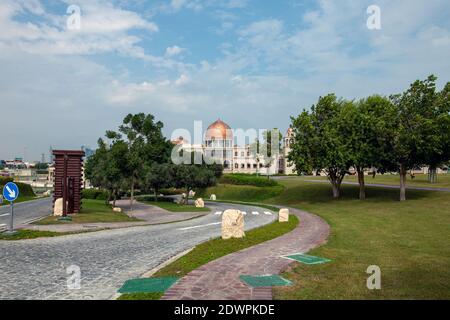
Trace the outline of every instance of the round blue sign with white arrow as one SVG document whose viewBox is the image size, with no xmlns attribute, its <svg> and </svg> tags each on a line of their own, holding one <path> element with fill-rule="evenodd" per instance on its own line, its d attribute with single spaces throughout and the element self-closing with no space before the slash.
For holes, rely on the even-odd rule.
<svg viewBox="0 0 450 320">
<path fill-rule="evenodd" d="M 14 183 L 12 182 L 10 182 L 6 184 L 3 189 L 3 195 L 4 199 L 10 202 L 12 202 L 16 200 L 18 198 L 19 194 L 19 190 L 18 186 Z"/>
</svg>

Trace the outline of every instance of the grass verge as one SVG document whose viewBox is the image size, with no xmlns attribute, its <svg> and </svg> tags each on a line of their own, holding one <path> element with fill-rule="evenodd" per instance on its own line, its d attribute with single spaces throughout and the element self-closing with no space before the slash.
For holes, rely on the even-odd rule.
<svg viewBox="0 0 450 320">
<path fill-rule="evenodd" d="M 265 226 L 254 229 L 246 232 L 246 237 L 242 239 L 234 239 L 224 240 L 220 238 L 213 239 L 198 245 L 192 251 L 163 268 L 153 275 L 153 277 L 165 277 L 170 276 L 179 277 L 183 277 L 191 271 L 209 262 L 232 253 L 242 250 L 273 239 L 291 231 L 298 225 L 299 221 L 296 216 L 291 215 L 289 221 L 285 223 L 274 222 Z M 122 295 L 124 300 L 147 300 L 150 298 L 158 299 L 162 296 L 144 294 L 130 294 L 126 295 Z"/>
<path fill-rule="evenodd" d="M 112 222 L 135 222 L 140 220 L 136 218 L 130 217 L 124 213 L 120 213 L 114 212 L 110 206 L 105 204 L 104 200 L 97 200 L 83 199 L 82 209 L 80 213 L 71 215 L 73 221 L 58 221 L 58 218 L 53 216 L 49 216 L 41 220 L 35 222 L 32 224 L 39 225 L 66 224 L 89 223 Z"/>
<path fill-rule="evenodd" d="M 378 188 L 367 188 L 367 200 L 363 201 L 358 200 L 358 186 L 343 186 L 341 200 L 332 200 L 330 186 L 326 184 L 305 182 L 297 179 L 283 181 L 286 190 L 278 197 L 265 201 L 269 203 L 284 204 L 302 209 L 324 218 L 331 225 L 331 235 L 327 244 L 311 251 L 311 254 L 331 259 L 331 263 L 314 266 L 307 266 L 295 263 L 282 275 L 295 283 L 292 287 L 274 289 L 275 299 L 444 299 L 450 299 L 450 243 L 447 238 L 450 233 L 450 194 L 443 192 L 407 190 L 408 201 L 398 202 L 398 190 Z M 369 290 L 366 286 L 368 275 L 366 271 L 369 265 L 378 265 L 381 269 L 382 290 Z"/>
<path fill-rule="evenodd" d="M 192 205 L 181 205 L 174 202 L 163 202 L 147 201 L 143 201 L 143 203 L 159 207 L 168 211 L 173 212 L 208 212 L 211 210 L 208 208 L 198 208 Z"/>
<path fill-rule="evenodd" d="M 14 235 L 5 235 L 4 233 L 0 233 L 0 240 L 8 240 L 13 241 L 31 239 L 39 238 L 44 237 L 54 237 L 68 235 L 73 233 L 65 233 L 55 232 L 45 231 L 23 230 L 18 230 L 16 234 Z"/>
<path fill-rule="evenodd" d="M 266 199 L 275 197 L 279 195 L 283 192 L 284 187 L 281 185 L 270 187 L 261 187 L 241 185 L 222 184 L 218 184 L 217 186 L 208 188 L 205 190 L 201 191 L 199 197 L 202 197 L 208 200 L 212 194 L 216 195 L 218 199 L 223 200 L 241 200 L 249 202 L 260 202 L 266 200 Z"/>
</svg>

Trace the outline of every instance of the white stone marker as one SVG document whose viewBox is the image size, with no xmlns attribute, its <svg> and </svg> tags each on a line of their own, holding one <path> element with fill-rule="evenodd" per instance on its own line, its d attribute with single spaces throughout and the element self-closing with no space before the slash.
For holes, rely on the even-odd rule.
<svg viewBox="0 0 450 320">
<path fill-rule="evenodd" d="M 279 214 L 279 222 L 288 222 L 289 220 L 289 209 L 280 209 Z"/>
<path fill-rule="evenodd" d="M 210 200 L 215 201 L 217 200 L 217 198 L 215 194 L 213 194 L 210 196 Z"/>
<path fill-rule="evenodd" d="M 202 198 L 198 198 L 195 202 L 195 206 L 198 208 L 204 208 L 205 204 L 204 206 L 204 202 Z"/>
<path fill-rule="evenodd" d="M 222 239 L 241 238 L 245 237 L 244 226 L 244 217 L 241 211 L 237 210 L 229 209 L 224 212 L 222 216 Z"/>
<path fill-rule="evenodd" d="M 63 214 L 63 198 L 58 198 L 55 202 L 54 206 L 54 210 L 53 215 L 56 216 L 62 216 Z"/>
</svg>

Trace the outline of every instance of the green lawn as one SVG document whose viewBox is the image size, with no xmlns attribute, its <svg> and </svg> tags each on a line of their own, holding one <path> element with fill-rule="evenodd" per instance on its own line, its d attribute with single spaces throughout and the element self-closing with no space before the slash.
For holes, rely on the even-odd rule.
<svg viewBox="0 0 450 320">
<path fill-rule="evenodd" d="M 260 202 L 268 198 L 274 197 L 280 194 L 283 190 L 283 186 L 263 187 L 240 185 L 222 184 L 216 185 L 218 186 L 208 188 L 208 189 L 201 191 L 199 196 L 209 199 L 211 194 L 215 194 L 218 200 L 226 200 L 226 199 L 247 201 L 250 202 Z"/>
<path fill-rule="evenodd" d="M 295 282 L 293 287 L 275 290 L 275 298 L 280 299 L 450 299 L 450 242 L 448 241 L 450 233 L 450 194 L 442 192 L 408 191 L 409 200 L 405 202 L 398 202 L 398 191 L 378 188 L 368 188 L 368 199 L 364 201 L 357 200 L 358 188 L 353 186 L 344 186 L 342 200 L 332 200 L 329 186 L 298 181 L 284 181 L 287 190 L 278 197 L 268 200 L 269 203 L 285 204 L 306 210 L 322 217 L 330 224 L 332 231 L 328 244 L 311 252 L 311 254 L 333 259 L 331 263 L 315 266 L 305 266 L 297 263 L 287 272 L 283 276 Z M 382 273 L 382 290 L 371 291 L 366 288 L 366 270 L 369 265 L 379 265 Z"/>
<path fill-rule="evenodd" d="M 245 238 L 239 239 L 232 239 L 224 240 L 220 238 L 210 240 L 195 247 L 192 251 L 158 271 L 153 277 L 166 277 L 170 276 L 177 277 L 182 277 L 191 271 L 209 262 L 224 256 L 278 237 L 286 233 L 291 231 L 298 225 L 299 221 L 296 216 L 291 215 L 288 223 L 280 223 L 277 221 L 265 226 L 251 230 L 246 232 Z M 128 300 L 158 300 L 163 295 L 153 294 L 137 293 L 133 294 L 122 295 L 119 299 Z"/>
<path fill-rule="evenodd" d="M 450 192 L 407 190 L 407 202 L 398 202 L 398 189 L 367 188 L 367 200 L 363 201 L 358 200 L 358 186 L 344 185 L 342 189 L 342 198 L 333 201 L 329 184 L 305 182 L 302 178 L 281 181 L 285 188 L 283 192 L 276 197 L 264 199 L 264 203 L 296 207 L 321 216 L 330 224 L 332 231 L 328 244 L 311 251 L 311 254 L 331 259 L 331 263 L 322 265 L 306 266 L 296 263 L 283 276 L 295 282 L 294 286 L 286 288 L 274 289 L 275 299 L 450 299 L 450 205 Z M 382 289 L 373 291 L 366 289 L 366 268 L 371 265 L 379 265 L 382 273 Z M 228 194 L 228 200 L 255 201 L 235 194 Z M 438 177 L 442 182 L 445 177 Z"/>
<path fill-rule="evenodd" d="M 211 210 L 208 208 L 198 208 L 193 205 L 181 205 L 174 202 L 166 202 L 160 201 L 162 202 L 148 201 L 144 201 L 142 202 L 150 205 L 157 206 L 163 209 L 167 210 L 171 212 L 208 212 Z"/>
<path fill-rule="evenodd" d="M 27 196 L 19 196 L 17 200 L 13 202 L 16 203 L 14 204 L 19 203 L 34 200 L 36 200 L 41 198 L 43 197 Z M 0 206 L 7 205 L 11 204 L 8 201 L 4 200 L 3 200 L 3 202 Z"/>
<path fill-rule="evenodd" d="M 418 174 L 420 175 L 416 175 L 414 179 L 411 179 L 410 175 L 407 175 L 407 185 L 410 186 L 419 187 L 442 188 L 450 188 L 450 174 L 442 174 L 438 175 L 438 181 L 435 183 L 431 183 L 427 180 L 429 176 L 422 174 Z M 395 185 L 399 185 L 399 175 L 394 175 L 387 174 L 383 175 L 376 175 L 374 179 L 372 176 L 365 176 L 365 182 L 368 184 L 378 184 Z M 298 179 L 307 180 L 326 180 L 326 177 L 308 176 L 303 176 Z M 351 182 L 358 182 L 357 176 L 346 176 L 344 181 Z"/>
<path fill-rule="evenodd" d="M 33 239 L 43 237 L 52 237 L 64 235 L 68 234 L 66 233 L 61 233 L 45 231 L 22 230 L 18 230 L 17 234 L 9 236 L 5 235 L 4 233 L 0 233 L 0 240 L 16 240 L 29 239 Z"/>
<path fill-rule="evenodd" d="M 38 221 L 32 223 L 38 225 L 61 224 L 89 223 L 106 222 L 135 222 L 140 220 L 129 216 L 124 213 L 119 213 L 113 212 L 111 206 L 105 204 L 104 200 L 95 200 L 83 199 L 82 209 L 79 214 L 69 215 L 72 217 L 72 221 L 58 221 L 58 217 L 50 216 Z"/>
</svg>

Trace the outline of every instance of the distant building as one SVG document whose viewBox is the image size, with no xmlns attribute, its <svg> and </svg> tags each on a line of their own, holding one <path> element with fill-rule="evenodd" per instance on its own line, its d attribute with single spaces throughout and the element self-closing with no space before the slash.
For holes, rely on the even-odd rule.
<svg viewBox="0 0 450 320">
<path fill-rule="evenodd" d="M 290 142 L 292 138 L 292 129 L 287 132 L 288 140 L 284 139 L 281 152 L 270 164 L 266 165 L 251 152 L 251 144 L 241 146 L 234 144 L 234 138 L 232 130 L 229 125 L 219 119 L 210 125 L 205 132 L 203 144 L 199 145 L 190 144 L 182 136 L 172 141 L 173 144 L 180 146 L 183 151 L 192 152 L 201 152 L 204 156 L 215 160 L 215 163 L 219 163 L 223 165 L 224 173 L 240 173 L 253 174 L 258 173 L 271 175 L 278 174 L 294 174 L 294 168 L 287 160 L 287 156 L 290 149 Z"/>
</svg>

